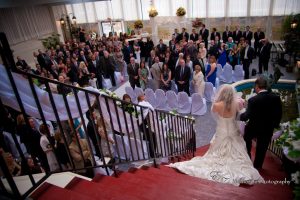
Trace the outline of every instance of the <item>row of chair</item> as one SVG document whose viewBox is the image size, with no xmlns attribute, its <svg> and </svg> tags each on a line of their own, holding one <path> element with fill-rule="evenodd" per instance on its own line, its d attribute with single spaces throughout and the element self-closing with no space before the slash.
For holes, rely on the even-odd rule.
<svg viewBox="0 0 300 200">
<path fill-rule="evenodd" d="M 135 87 L 134 91 L 132 87 L 125 87 L 125 92 L 130 96 L 133 103 L 137 103 L 137 96 L 144 94 L 146 99 L 155 109 L 167 111 L 175 110 L 179 113 L 184 114 L 203 115 L 206 113 L 207 109 L 206 102 L 212 102 L 214 98 L 215 93 L 215 89 L 211 82 L 205 82 L 205 89 L 203 98 L 199 93 L 195 93 L 190 97 L 184 92 L 180 92 L 177 94 L 173 91 L 169 91 L 165 92 L 159 88 L 154 92 L 152 89 L 148 88 L 144 91 L 141 88 Z"/>
<path fill-rule="evenodd" d="M 231 65 L 227 63 L 227 65 L 226 63 L 222 69 L 222 66 L 219 64 L 217 64 L 217 77 L 216 84 L 217 88 L 220 84 L 221 83 L 226 83 L 230 84 L 234 82 L 240 81 L 244 79 L 244 73 L 243 66 L 241 65 L 236 65 L 234 71 Z"/>
</svg>

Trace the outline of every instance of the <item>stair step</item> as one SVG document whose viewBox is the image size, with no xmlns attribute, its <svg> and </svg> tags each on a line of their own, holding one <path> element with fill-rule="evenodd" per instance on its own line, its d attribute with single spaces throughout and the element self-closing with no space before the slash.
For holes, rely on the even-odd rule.
<svg viewBox="0 0 300 200">
<path fill-rule="evenodd" d="M 60 199 L 69 200 L 73 200 L 77 199 L 84 200 L 90 200 L 97 199 L 89 197 L 82 194 L 67 190 L 51 184 L 46 182 L 44 182 L 36 191 L 35 190 L 31 196 L 30 194 L 30 198 L 34 200 L 62 200 Z"/>
</svg>

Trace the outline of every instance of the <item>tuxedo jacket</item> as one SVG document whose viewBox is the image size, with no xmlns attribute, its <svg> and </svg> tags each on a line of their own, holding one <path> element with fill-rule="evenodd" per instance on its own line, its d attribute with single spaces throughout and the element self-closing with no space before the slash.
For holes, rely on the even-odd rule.
<svg viewBox="0 0 300 200">
<path fill-rule="evenodd" d="M 228 34 L 225 30 L 222 35 L 223 44 L 224 43 L 226 43 L 227 42 L 229 37 L 232 37 L 232 32 L 230 31 L 228 31 Z"/>
<path fill-rule="evenodd" d="M 27 68 L 28 65 L 25 60 L 20 60 L 22 61 L 18 61 L 16 62 L 16 66 L 20 66 L 23 70 Z"/>
<path fill-rule="evenodd" d="M 205 30 L 200 30 L 199 35 L 201 35 L 203 40 L 206 41 L 208 40 L 209 32 L 209 30 L 207 29 L 203 29 Z"/>
<path fill-rule="evenodd" d="M 165 53 L 167 49 L 167 45 L 165 44 L 161 44 L 163 45 L 158 44 L 157 47 L 157 51 L 158 49 L 159 54 L 165 54 Z"/>
<path fill-rule="evenodd" d="M 258 32 L 260 33 L 256 32 L 254 34 L 255 43 L 259 43 L 259 39 L 260 40 L 265 38 L 265 36 L 264 32 Z"/>
<path fill-rule="evenodd" d="M 243 34 L 243 37 L 246 38 L 244 39 L 249 41 L 249 45 L 251 46 L 251 41 L 253 37 L 253 32 L 249 31 L 247 35 L 247 33 L 246 30 Z"/>
<path fill-rule="evenodd" d="M 240 118 L 243 122 L 249 120 L 245 128 L 245 137 L 249 136 L 262 137 L 268 138 L 272 136 L 274 128 L 279 126 L 282 115 L 282 106 L 280 97 L 272 92 L 264 91 L 249 99 L 248 104 L 247 111 L 241 114 Z"/>
<path fill-rule="evenodd" d="M 233 31 L 233 32 L 232 36 L 234 41 L 236 42 L 236 40 L 239 44 L 240 41 L 241 36 L 242 38 L 242 32 L 240 31 L 236 32 L 238 31 Z"/>
<path fill-rule="evenodd" d="M 248 47 L 247 56 L 248 60 L 250 60 L 250 62 L 251 62 L 254 56 L 254 49 L 250 46 Z M 240 58 L 243 62 L 244 60 L 246 48 L 242 48 L 240 54 Z"/>
<path fill-rule="evenodd" d="M 130 62 L 127 66 L 127 71 L 129 78 L 129 82 L 131 83 L 135 83 L 135 82 L 140 80 L 138 79 L 134 79 L 135 76 L 139 76 L 138 75 L 139 66 L 136 62 L 133 67 L 131 63 Z"/>
<path fill-rule="evenodd" d="M 190 73 L 190 68 L 187 66 L 184 67 L 184 72 L 182 76 L 181 75 L 181 67 L 182 66 L 178 65 L 175 70 L 175 80 L 176 84 L 179 84 L 178 81 L 185 81 L 184 85 L 189 85 Z"/>
<path fill-rule="evenodd" d="M 194 41 L 194 42 L 198 40 L 199 36 L 196 32 L 194 36 L 193 32 L 191 35 L 190 33 L 190 38 L 189 39 Z"/>
<path fill-rule="evenodd" d="M 272 44 L 268 43 L 267 44 L 263 46 L 263 44 L 259 50 L 259 57 L 260 61 L 268 61 L 270 59 L 270 55 L 272 46 Z"/>
<path fill-rule="evenodd" d="M 210 36 L 210 40 L 215 40 L 215 36 L 218 36 L 220 41 L 220 38 L 221 40 L 220 33 L 218 32 L 212 32 Z"/>
</svg>

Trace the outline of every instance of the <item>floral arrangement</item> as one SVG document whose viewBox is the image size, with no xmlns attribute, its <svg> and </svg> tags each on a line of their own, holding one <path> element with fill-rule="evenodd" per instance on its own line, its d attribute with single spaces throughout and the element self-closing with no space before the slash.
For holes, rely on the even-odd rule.
<svg viewBox="0 0 300 200">
<path fill-rule="evenodd" d="M 202 24 L 202 22 L 200 18 L 196 18 L 196 19 L 192 21 L 192 27 L 197 28 L 199 28 Z"/>
<path fill-rule="evenodd" d="M 299 159 L 300 157 L 300 118 L 297 118 L 297 119 L 290 122 L 285 123 L 281 124 L 281 128 L 283 132 L 283 133 L 275 142 L 276 145 L 283 148 L 286 148 L 288 151 L 287 155 L 291 158 L 294 159 Z"/>
<path fill-rule="evenodd" d="M 140 20 L 138 20 L 134 22 L 134 27 L 135 29 L 139 29 L 143 28 L 143 22 Z"/>
<path fill-rule="evenodd" d="M 179 140 L 183 138 L 184 137 L 180 134 L 176 134 L 173 130 L 170 130 L 167 135 L 167 138 L 172 140 L 175 139 Z"/>
<path fill-rule="evenodd" d="M 176 12 L 176 15 L 180 17 L 185 15 L 186 14 L 186 10 L 182 7 L 179 7 Z"/>
<path fill-rule="evenodd" d="M 156 17 L 158 14 L 157 10 L 154 8 L 150 10 L 149 13 L 149 17 Z"/>
<path fill-rule="evenodd" d="M 176 109 L 174 109 L 168 112 L 173 115 L 178 115 L 178 113 Z"/>
</svg>

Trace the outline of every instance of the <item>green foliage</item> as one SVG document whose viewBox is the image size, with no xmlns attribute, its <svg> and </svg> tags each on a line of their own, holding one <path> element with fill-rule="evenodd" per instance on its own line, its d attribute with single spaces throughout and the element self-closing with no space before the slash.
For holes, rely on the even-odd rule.
<svg viewBox="0 0 300 200">
<path fill-rule="evenodd" d="M 59 35 L 60 37 L 60 35 L 56 33 L 52 33 L 51 36 L 47 37 L 48 38 L 41 39 L 43 45 L 46 49 L 50 49 L 51 47 L 55 48 L 57 44 L 58 46 L 60 43 Z"/>
<path fill-rule="evenodd" d="M 284 39 L 287 53 L 291 53 L 289 54 L 296 53 L 294 54 L 300 53 L 300 37 L 299 39 L 300 33 L 300 14 L 295 14 L 297 15 L 292 14 L 290 15 L 285 17 L 285 18 L 282 24 L 282 39 Z M 293 29 L 291 28 L 291 24 L 294 19 L 297 21 L 297 25 L 295 29 Z"/>
</svg>

